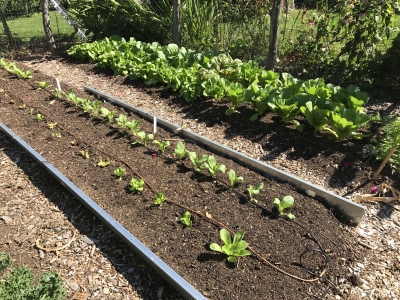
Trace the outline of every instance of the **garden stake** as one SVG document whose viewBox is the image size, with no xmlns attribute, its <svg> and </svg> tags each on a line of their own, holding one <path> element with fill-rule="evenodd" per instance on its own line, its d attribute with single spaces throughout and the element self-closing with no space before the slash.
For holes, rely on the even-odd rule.
<svg viewBox="0 0 400 300">
<path fill-rule="evenodd" d="M 57 85 L 58 90 L 61 91 L 61 89 L 60 82 L 58 78 L 55 78 Z"/>
<path fill-rule="evenodd" d="M 385 158 L 382 162 L 380 166 L 372 178 L 372 180 L 376 180 L 378 176 L 390 158 L 396 150 L 397 146 L 394 146 L 389 152 Z"/>
</svg>

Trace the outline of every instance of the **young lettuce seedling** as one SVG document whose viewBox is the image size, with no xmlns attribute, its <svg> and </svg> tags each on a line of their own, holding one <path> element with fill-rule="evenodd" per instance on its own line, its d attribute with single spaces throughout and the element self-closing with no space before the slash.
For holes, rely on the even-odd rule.
<svg viewBox="0 0 400 300">
<path fill-rule="evenodd" d="M 231 188 L 232 187 L 236 186 L 234 185 L 241 181 L 242 183 L 244 180 L 242 176 L 236 177 L 235 171 L 234 170 L 230 170 L 229 173 L 229 179 L 231 184 Z"/>
<path fill-rule="evenodd" d="M 201 169 L 199 168 L 199 164 L 204 162 L 208 159 L 208 155 L 201 155 L 200 159 L 199 157 L 198 159 L 197 156 L 195 152 L 188 152 L 188 155 L 193 165 L 194 170 L 199 173 L 201 172 Z"/>
<path fill-rule="evenodd" d="M 163 194 L 162 192 L 158 192 L 156 195 L 155 202 L 154 200 L 154 205 L 156 205 L 161 206 L 166 200 L 166 199 Z"/>
<path fill-rule="evenodd" d="M 127 119 L 126 115 L 120 114 L 118 118 L 115 119 L 116 123 L 122 128 L 128 127 L 127 126 Z"/>
<path fill-rule="evenodd" d="M 192 224 L 191 215 L 189 211 L 186 211 L 180 219 L 180 221 L 188 227 L 192 226 Z"/>
<path fill-rule="evenodd" d="M 104 107 L 103 106 L 100 110 L 101 112 L 101 116 L 102 116 L 108 119 L 109 122 L 112 122 L 114 118 L 114 116 L 116 112 L 117 111 L 111 111 Z"/>
<path fill-rule="evenodd" d="M 124 168 L 118 167 L 118 168 L 114 170 L 114 175 L 120 179 L 118 180 L 122 180 L 123 175 L 127 172 L 126 171 Z"/>
<path fill-rule="evenodd" d="M 264 186 L 263 183 L 261 183 L 256 187 L 254 189 L 254 187 L 250 185 L 248 189 L 247 189 L 249 193 L 250 199 L 256 203 L 258 202 L 254 197 L 254 195 L 258 195 L 260 191 L 263 187 Z"/>
<path fill-rule="evenodd" d="M 152 142 L 153 144 L 157 144 L 161 153 L 164 153 L 166 148 L 171 145 L 169 141 L 164 141 L 160 142 L 156 140 L 153 140 Z"/>
<path fill-rule="evenodd" d="M 83 157 L 83 158 L 88 159 L 90 157 L 89 150 L 87 149 L 83 149 L 85 150 L 81 150 L 80 153 Z"/>
<path fill-rule="evenodd" d="M 47 124 L 49 129 L 52 130 L 57 126 L 57 122 L 53 123 L 49 123 Z"/>
<path fill-rule="evenodd" d="M 53 132 L 52 135 L 53 136 L 57 138 L 61 138 L 63 136 L 59 133 Z"/>
<path fill-rule="evenodd" d="M 53 89 L 55 90 L 52 90 L 52 96 L 58 99 L 62 99 L 61 98 L 63 94 L 63 92 L 57 89 Z"/>
<path fill-rule="evenodd" d="M 130 184 L 129 190 L 132 192 L 135 191 L 142 191 L 143 189 L 144 184 L 144 180 L 142 179 L 133 179 L 135 178 L 131 179 Z"/>
<path fill-rule="evenodd" d="M 272 203 L 277 205 L 277 207 L 279 215 L 285 215 L 291 220 L 295 218 L 295 217 L 293 214 L 289 213 L 284 213 L 284 209 L 291 207 L 294 205 L 294 198 L 291 196 L 286 196 L 281 200 L 277 199 L 279 198 L 274 198 Z"/>
<path fill-rule="evenodd" d="M 131 130 L 132 134 L 136 136 L 139 131 L 139 127 L 140 121 L 135 120 L 131 120 L 133 121 L 130 121 L 126 123 L 126 127 L 127 127 Z"/>
<path fill-rule="evenodd" d="M 36 81 L 36 83 L 40 86 L 36 89 L 38 90 L 45 89 L 51 86 L 48 82 L 44 81 L 40 82 L 42 81 Z"/>
<path fill-rule="evenodd" d="M 99 111 L 100 109 L 101 101 L 97 100 L 94 100 L 91 105 L 93 107 L 92 112 L 92 113 L 94 116 L 98 116 Z"/>
<path fill-rule="evenodd" d="M 199 167 L 202 168 L 207 168 L 209 171 L 212 178 L 215 178 L 215 175 L 216 171 L 220 171 L 224 173 L 225 173 L 226 169 L 226 166 L 222 164 L 221 165 L 217 165 L 216 160 L 213 156 L 208 156 L 208 159 Z"/>
<path fill-rule="evenodd" d="M 147 143 L 149 140 L 153 140 L 154 136 L 153 134 L 147 134 L 146 136 L 146 133 L 142 131 L 140 132 L 138 132 L 137 135 L 142 141 L 142 144 L 145 146 L 147 146 Z M 138 142 L 134 142 L 131 144 L 135 144 Z"/>
<path fill-rule="evenodd" d="M 185 145 L 180 141 L 179 141 L 173 153 L 178 159 L 178 160 L 182 160 L 188 153 L 189 152 L 185 149 Z"/>
<path fill-rule="evenodd" d="M 109 165 L 110 163 L 110 161 L 103 161 L 101 157 L 100 160 L 98 164 L 96 164 L 100 167 L 105 167 Z"/>
<path fill-rule="evenodd" d="M 210 249 L 228 255 L 228 262 L 235 262 L 237 257 L 246 256 L 251 255 L 251 252 L 245 249 L 248 247 L 248 243 L 242 240 L 245 234 L 242 230 L 237 232 L 234 237 L 233 242 L 230 234 L 224 227 L 220 232 L 220 237 L 224 244 L 221 248 L 217 243 L 213 243 L 210 245 Z"/>
<path fill-rule="evenodd" d="M 37 114 L 36 117 L 38 121 L 43 121 L 43 116 L 41 114 Z"/>
<path fill-rule="evenodd" d="M 30 115 L 33 115 L 34 111 L 34 108 L 31 108 L 29 112 Z"/>
</svg>

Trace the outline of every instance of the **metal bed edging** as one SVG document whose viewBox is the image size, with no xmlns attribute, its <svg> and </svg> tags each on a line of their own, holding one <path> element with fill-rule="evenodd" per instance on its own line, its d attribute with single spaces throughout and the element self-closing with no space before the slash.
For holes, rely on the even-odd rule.
<svg viewBox="0 0 400 300">
<path fill-rule="evenodd" d="M 193 141 L 213 152 L 225 157 L 229 158 L 248 168 L 256 171 L 284 182 L 288 182 L 306 191 L 310 191 L 316 195 L 321 197 L 331 206 L 338 210 L 345 217 L 357 223 L 360 223 L 365 213 L 365 207 L 326 190 L 322 188 L 267 164 L 258 161 L 253 158 L 227 147 L 193 132 L 182 128 L 164 119 L 157 117 L 157 121 L 160 126 L 169 131 L 177 133 L 183 138 Z M 120 100 L 88 86 L 84 86 L 84 90 L 117 106 L 122 107 L 137 114 L 148 121 L 153 123 L 154 115 L 150 113 Z"/>
<path fill-rule="evenodd" d="M 51 164 L 47 161 L 30 146 L 17 135 L 12 132 L 7 126 L 0 122 L 0 130 L 4 132 L 12 141 L 16 143 L 25 151 L 54 178 L 62 185 L 83 204 L 99 219 L 103 222 L 118 236 L 137 254 L 161 276 L 175 288 L 181 295 L 187 299 L 201 300 L 206 298 L 198 291 L 144 245 L 134 236 L 106 212 Z"/>
</svg>

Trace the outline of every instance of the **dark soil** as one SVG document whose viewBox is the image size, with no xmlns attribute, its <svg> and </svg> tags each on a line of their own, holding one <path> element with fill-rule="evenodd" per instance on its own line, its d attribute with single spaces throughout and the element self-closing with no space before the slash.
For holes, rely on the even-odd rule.
<svg viewBox="0 0 400 300">
<path fill-rule="evenodd" d="M 155 145 L 132 145 L 133 138 L 125 131 L 98 118 L 90 117 L 79 108 L 68 102 L 52 99 L 48 92 L 33 89 L 29 82 L 52 80 L 39 73 L 33 73 L 34 78 L 28 81 L 18 80 L 1 69 L 0 83 L 5 92 L 0 94 L 0 120 L 28 143 L 157 255 L 209 299 L 312 299 L 338 293 L 334 287 L 342 279 L 346 280 L 347 267 L 356 255 L 362 255 L 354 239 L 337 219 L 329 208 L 290 185 L 267 178 L 227 159 L 214 155 L 219 163 L 226 164 L 227 170 L 234 169 L 237 175 L 244 177 L 245 182 L 234 189 L 229 188 L 227 174 L 218 174 L 215 184 L 206 171 L 201 174 L 194 173 L 189 161 L 178 162 L 169 154 L 161 155 Z M 138 177 L 129 169 L 123 181 L 113 177 L 113 170 L 120 166 L 127 167 L 115 157 L 122 159 L 130 164 L 144 179 L 167 197 L 204 214 L 209 213 L 216 220 L 235 230 L 245 230 L 245 241 L 274 265 L 293 275 L 308 279 L 314 278 L 304 267 L 317 274 L 326 267 L 326 272 L 318 282 L 306 283 L 285 275 L 262 262 L 254 256 L 242 258 L 236 263 L 227 263 L 226 256 L 209 250 L 210 242 L 220 243 L 218 227 L 208 220 L 192 213 L 194 226 L 186 227 L 178 220 L 185 210 L 168 202 L 160 207 L 153 206 L 155 196 L 146 185 L 142 193 L 133 193 L 128 190 L 129 180 Z M 324 157 L 326 164 L 328 156 L 337 152 L 337 144 L 323 137 L 305 132 L 298 145 L 298 133 L 292 129 L 274 125 L 278 122 L 268 122 L 267 127 L 254 138 L 260 142 L 267 138 L 283 147 L 297 147 L 293 155 L 314 160 Z M 296 222 L 312 231 L 329 256 L 330 261 L 326 262 L 319 251 L 318 245 L 304 229 L 294 223 L 278 217 L 272 212 L 272 198 L 281 198 L 291 194 L 295 200 L 295 206 L 288 210 L 296 216 Z M 256 198 L 263 209 L 249 201 L 245 193 L 249 185 L 256 186 L 260 182 L 264 182 L 264 188 Z M 205 105 L 201 109 L 194 103 L 195 109 L 207 115 L 209 127 L 213 125 L 213 114 L 221 115 L 222 107 Z M 157 140 L 171 139 L 171 146 L 166 152 L 171 153 L 177 142 L 178 137 L 159 129 L 156 135 Z M 230 119 L 233 131 L 246 123 L 249 117 L 244 107 L 243 116 Z M 186 148 L 199 154 L 212 154 L 189 141 L 185 141 Z M 55 122 L 76 136 L 72 136 L 58 126 L 51 131 L 46 124 Z M 35 106 L 35 112 L 45 116 L 41 123 L 28 110 Z M 152 125 L 142 120 L 141 129 L 147 132 L 152 132 Z M 105 169 L 96 166 L 100 159 L 112 161 Z M 103 104 L 108 107 L 138 120 L 134 114 Z M 81 156 L 80 151 L 88 148 L 91 157 L 85 159 Z M 351 172 L 345 171 L 334 176 L 355 176 Z M 114 156 L 109 157 L 93 148 L 90 144 Z M 350 149 L 353 141 L 339 145 Z M 77 137 L 81 138 L 77 145 L 70 144 Z M 23 102 L 27 104 L 25 109 L 17 109 Z M 60 139 L 51 133 L 61 133 Z M 355 160 L 357 155 L 349 151 Z M 340 154 L 347 152 L 341 148 Z"/>
</svg>

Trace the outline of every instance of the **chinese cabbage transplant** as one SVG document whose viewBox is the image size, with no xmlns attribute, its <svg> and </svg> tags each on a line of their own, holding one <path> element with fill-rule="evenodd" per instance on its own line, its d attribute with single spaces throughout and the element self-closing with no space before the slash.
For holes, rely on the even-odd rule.
<svg viewBox="0 0 400 300">
<path fill-rule="evenodd" d="M 132 80 L 142 78 L 146 85 L 163 84 L 165 88 L 178 92 L 179 96 L 188 101 L 209 97 L 228 104 L 227 115 L 232 115 L 240 105 L 249 104 L 255 111 L 251 118 L 253 122 L 270 111 L 277 114 L 287 124 L 293 124 L 299 132 L 303 131 L 303 120 L 299 118 L 302 114 L 308 123 L 318 131 L 324 131 L 332 134 L 336 139 L 343 140 L 349 138 L 361 138 L 366 135 L 357 132 L 367 125 L 369 118 L 363 111 L 363 107 L 370 97 L 353 84 L 345 88 L 325 83 L 322 78 L 303 80 L 298 79 L 287 73 L 280 74 L 265 70 L 252 60 L 246 62 L 236 59 L 225 53 L 199 52 L 172 44 L 162 46 L 156 42 L 146 43 L 131 38 L 127 40 L 116 36 L 97 41 L 73 46 L 67 51 L 69 55 L 95 63 L 102 68 L 111 68 L 115 74 L 129 75 Z M 110 122 L 114 116 L 108 115 Z"/>
</svg>

